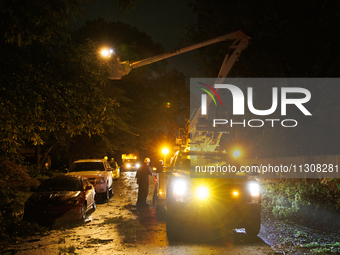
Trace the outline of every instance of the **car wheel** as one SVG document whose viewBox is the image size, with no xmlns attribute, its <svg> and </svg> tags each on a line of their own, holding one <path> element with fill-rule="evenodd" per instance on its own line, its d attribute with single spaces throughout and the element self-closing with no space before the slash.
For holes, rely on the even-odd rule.
<svg viewBox="0 0 340 255">
<path fill-rule="evenodd" d="M 106 192 L 104 194 L 104 199 L 105 201 L 109 201 L 110 197 L 110 192 L 108 186 L 106 186 Z"/>
<path fill-rule="evenodd" d="M 87 205 L 84 203 L 82 207 L 81 214 L 81 221 L 84 222 L 85 222 L 86 218 L 86 215 Z"/>
<path fill-rule="evenodd" d="M 113 183 L 110 190 L 109 188 L 109 196 L 112 197 L 113 195 Z"/>
<path fill-rule="evenodd" d="M 93 210 L 96 210 L 96 200 L 94 199 L 92 207 Z"/>
</svg>

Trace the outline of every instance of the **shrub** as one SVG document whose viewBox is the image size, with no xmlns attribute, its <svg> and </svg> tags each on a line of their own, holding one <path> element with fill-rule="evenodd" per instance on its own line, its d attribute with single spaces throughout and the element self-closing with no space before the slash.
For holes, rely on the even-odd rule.
<svg viewBox="0 0 340 255">
<path fill-rule="evenodd" d="M 30 177 L 28 173 L 26 168 L 15 163 L 10 161 L 2 161 L 4 162 L 0 162 L 0 180 L 4 181 L 7 187 L 13 190 L 27 191 L 34 187 L 34 188 L 38 187 L 39 183 L 40 182 Z"/>
<path fill-rule="evenodd" d="M 22 213 L 24 208 L 23 203 L 19 202 L 17 193 L 20 191 L 26 191 L 32 188 L 36 188 L 40 182 L 30 177 L 25 168 L 13 162 L 8 161 L 4 161 L 0 163 L 0 230 L 0 239 L 4 240 L 9 237 L 13 237 L 14 232 L 17 236 L 19 234 L 26 233 L 27 229 L 22 231 L 20 230 L 22 226 L 20 222 Z"/>
<path fill-rule="evenodd" d="M 262 198 L 263 211 L 271 211 L 275 217 L 283 219 L 299 216 L 304 217 L 312 215 L 313 216 L 308 218 L 312 220 L 319 214 L 315 212 L 324 212 L 325 210 L 335 212 L 340 212 L 340 183 L 338 179 L 331 178 L 331 179 L 285 180 L 280 180 L 273 182 L 263 183 L 262 186 L 263 193 Z M 311 215 L 306 215 L 307 212 Z"/>
</svg>

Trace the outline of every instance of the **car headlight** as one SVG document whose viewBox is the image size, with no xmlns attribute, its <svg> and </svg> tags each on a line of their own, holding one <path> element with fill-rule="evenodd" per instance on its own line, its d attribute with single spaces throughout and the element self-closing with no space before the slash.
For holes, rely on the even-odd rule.
<svg viewBox="0 0 340 255">
<path fill-rule="evenodd" d="M 138 164 L 137 162 L 135 166 L 137 167 L 135 168 L 137 168 L 141 167 L 140 166 L 139 162 Z"/>
<path fill-rule="evenodd" d="M 101 183 L 105 183 L 105 179 L 106 178 L 102 177 L 98 179 L 96 179 L 96 183 L 103 184 Z"/>
<path fill-rule="evenodd" d="M 73 199 L 68 201 L 65 203 L 68 205 L 79 205 L 80 203 L 81 202 L 77 199 Z"/>
<path fill-rule="evenodd" d="M 184 195 L 186 193 L 187 185 L 185 181 L 183 180 L 177 180 L 174 184 L 174 194 L 179 195 Z"/>
<path fill-rule="evenodd" d="M 209 193 L 208 188 L 203 186 L 201 187 L 199 187 L 196 192 L 197 197 L 201 199 L 206 199 L 208 197 Z"/>
</svg>

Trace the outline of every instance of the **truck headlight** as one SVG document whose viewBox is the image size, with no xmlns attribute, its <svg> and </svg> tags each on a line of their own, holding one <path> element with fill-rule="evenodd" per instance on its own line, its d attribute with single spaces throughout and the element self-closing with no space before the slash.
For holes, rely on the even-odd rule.
<svg viewBox="0 0 340 255">
<path fill-rule="evenodd" d="M 259 193 L 260 189 L 258 184 L 256 183 L 250 183 L 249 186 L 249 188 L 251 196 L 259 196 Z"/>
<path fill-rule="evenodd" d="M 260 203 L 260 188 L 259 184 L 255 183 L 250 183 L 249 185 L 249 189 L 251 197 L 252 202 L 255 203 Z"/>
<path fill-rule="evenodd" d="M 201 187 L 199 187 L 196 192 L 197 197 L 201 199 L 206 199 L 208 197 L 209 193 L 208 188 L 203 186 Z"/>
<path fill-rule="evenodd" d="M 130 162 L 129 164 L 128 162 L 126 165 L 127 168 L 130 168 L 131 166 Z"/>
<path fill-rule="evenodd" d="M 138 163 L 136 163 L 135 167 L 138 168 L 140 167 L 140 164 Z"/>
<path fill-rule="evenodd" d="M 183 180 L 177 180 L 174 184 L 174 194 L 179 195 L 184 195 L 186 193 L 187 185 L 185 181 Z"/>
</svg>

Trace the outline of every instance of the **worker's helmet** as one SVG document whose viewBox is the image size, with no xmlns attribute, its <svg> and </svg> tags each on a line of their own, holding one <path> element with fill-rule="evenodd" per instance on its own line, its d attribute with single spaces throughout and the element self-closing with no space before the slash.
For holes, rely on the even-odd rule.
<svg viewBox="0 0 340 255">
<path fill-rule="evenodd" d="M 149 162 L 150 163 L 151 162 L 150 158 L 145 158 L 144 162 Z"/>
</svg>

